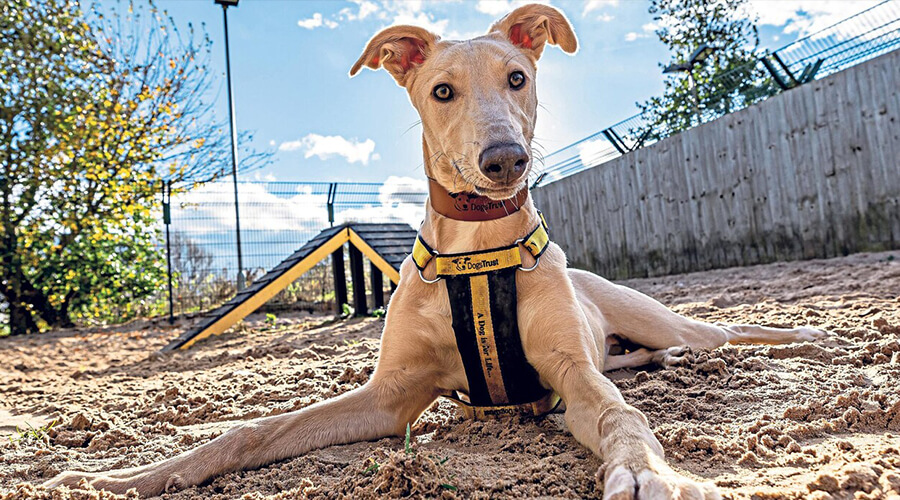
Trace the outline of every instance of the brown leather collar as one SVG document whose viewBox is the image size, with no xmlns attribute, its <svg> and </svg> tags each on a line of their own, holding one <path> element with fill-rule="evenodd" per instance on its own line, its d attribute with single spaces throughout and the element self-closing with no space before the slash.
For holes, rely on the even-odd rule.
<svg viewBox="0 0 900 500">
<path fill-rule="evenodd" d="M 498 219 L 512 214 L 518 211 L 528 197 L 528 188 L 527 184 L 514 196 L 505 200 L 494 200 L 484 196 L 468 193 L 450 193 L 433 179 L 429 179 L 429 200 L 433 209 L 438 213 L 451 219 L 463 221 L 485 221 Z"/>
</svg>

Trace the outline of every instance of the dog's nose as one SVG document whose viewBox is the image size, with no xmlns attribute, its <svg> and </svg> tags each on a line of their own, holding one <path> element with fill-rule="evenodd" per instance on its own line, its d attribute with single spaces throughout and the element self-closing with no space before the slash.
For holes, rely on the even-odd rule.
<svg viewBox="0 0 900 500">
<path fill-rule="evenodd" d="M 529 161 L 529 156 L 521 145 L 513 143 L 505 143 L 490 146 L 482 151 L 479 158 L 480 171 L 493 182 L 506 183 L 519 179 L 524 173 Z"/>
</svg>

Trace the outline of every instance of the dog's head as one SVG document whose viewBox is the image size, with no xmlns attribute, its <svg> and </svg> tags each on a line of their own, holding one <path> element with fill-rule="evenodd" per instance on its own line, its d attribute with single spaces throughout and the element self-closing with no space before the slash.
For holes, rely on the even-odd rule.
<svg viewBox="0 0 900 500">
<path fill-rule="evenodd" d="M 425 162 L 426 174 L 451 192 L 474 192 L 498 200 L 510 198 L 524 186 L 533 161 L 531 146 L 536 118 L 537 101 L 535 84 L 536 64 L 546 44 L 556 45 L 569 54 L 577 51 L 577 39 L 569 22 L 559 10 L 545 5 L 531 4 L 516 9 L 493 25 L 487 34 L 467 41 L 443 41 L 436 35 L 422 28 L 411 26 L 394 26 L 383 30 L 372 38 L 350 72 L 352 77 L 364 66 L 374 69 L 385 68 L 407 92 L 422 121 L 424 139 L 430 156 Z"/>
</svg>

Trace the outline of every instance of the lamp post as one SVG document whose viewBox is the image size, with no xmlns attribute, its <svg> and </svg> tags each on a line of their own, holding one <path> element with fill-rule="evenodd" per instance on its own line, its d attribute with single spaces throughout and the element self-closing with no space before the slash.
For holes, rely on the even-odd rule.
<svg viewBox="0 0 900 500">
<path fill-rule="evenodd" d="M 235 108 L 233 99 L 230 66 L 230 60 L 228 30 L 227 13 L 227 7 L 232 6 L 237 7 L 239 0 L 214 0 L 214 3 L 222 6 L 224 27 L 226 65 L 227 87 L 232 153 L 232 174 L 234 189 L 234 201 L 236 221 L 236 237 L 238 270 L 237 279 L 237 287 L 238 291 L 243 290 L 246 283 L 245 277 L 243 272 L 242 253 L 238 196 L 238 184 L 237 175 L 238 153 L 237 147 L 238 139 L 235 118 Z"/>
<path fill-rule="evenodd" d="M 683 72 L 687 73 L 689 85 L 693 100 L 694 112 L 698 120 L 698 124 L 703 124 L 702 115 L 700 109 L 700 102 L 695 79 L 693 73 L 695 66 L 702 63 L 717 49 L 706 44 L 701 44 L 691 55 L 686 62 L 669 65 L 663 71 L 664 74 Z"/>
</svg>

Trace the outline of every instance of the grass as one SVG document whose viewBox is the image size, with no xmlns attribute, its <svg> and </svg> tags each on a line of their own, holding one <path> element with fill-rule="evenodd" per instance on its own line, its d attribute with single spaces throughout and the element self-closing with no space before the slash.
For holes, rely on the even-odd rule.
<svg viewBox="0 0 900 500">
<path fill-rule="evenodd" d="M 26 422 L 27 428 L 23 429 L 17 426 L 16 431 L 14 435 L 9 436 L 10 441 L 14 443 L 20 443 L 24 440 L 42 441 L 49 436 L 49 431 L 58 424 L 57 420 L 54 420 L 45 426 L 35 428 L 30 424 Z"/>
<path fill-rule="evenodd" d="M 404 446 L 406 454 L 408 455 L 412 453 L 411 440 L 411 427 L 408 422 L 406 428 L 405 441 Z"/>
<path fill-rule="evenodd" d="M 415 451 L 413 447 L 411 432 L 411 424 L 408 422 L 405 430 L 404 447 L 404 451 L 407 456 L 415 455 Z M 376 459 L 371 457 L 367 459 L 368 466 L 362 471 L 362 475 L 368 476 L 376 474 L 382 465 Z M 428 455 L 428 459 L 440 467 L 444 465 L 448 461 L 450 457 L 446 457 L 439 460 L 434 455 Z M 449 482 L 445 482 L 438 485 L 443 489 L 456 492 L 460 489 Z M 447 479 L 452 481 L 455 476 L 451 473 Z"/>
<path fill-rule="evenodd" d="M 373 458 L 369 458 L 368 461 L 372 463 L 363 471 L 363 475 L 368 475 L 376 473 L 379 469 L 380 467 L 380 463 L 378 462 Z"/>
</svg>

